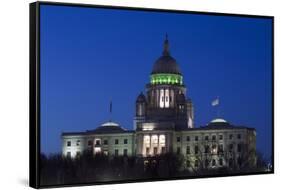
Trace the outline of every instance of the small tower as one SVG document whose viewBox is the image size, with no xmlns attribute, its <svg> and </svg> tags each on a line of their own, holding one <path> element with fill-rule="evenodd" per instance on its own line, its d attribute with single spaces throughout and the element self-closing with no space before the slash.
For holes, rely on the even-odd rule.
<svg viewBox="0 0 281 190">
<path fill-rule="evenodd" d="M 136 103 L 136 109 L 134 121 L 134 128 L 136 131 L 138 123 L 145 121 L 146 111 L 146 99 L 145 95 L 141 92 L 137 98 Z"/>
</svg>

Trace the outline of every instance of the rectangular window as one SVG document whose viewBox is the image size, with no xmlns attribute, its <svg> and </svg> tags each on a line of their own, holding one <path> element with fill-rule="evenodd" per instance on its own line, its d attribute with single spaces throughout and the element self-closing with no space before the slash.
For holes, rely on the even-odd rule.
<svg viewBox="0 0 281 190">
<path fill-rule="evenodd" d="M 237 134 L 237 139 L 241 139 L 241 134 Z"/>
<path fill-rule="evenodd" d="M 93 141 L 89 140 L 88 142 L 88 146 L 92 146 L 93 145 Z"/>
<path fill-rule="evenodd" d="M 186 139 L 186 141 L 190 141 L 190 136 L 187 136 Z"/>
<path fill-rule="evenodd" d="M 177 142 L 180 142 L 180 137 L 177 137 Z"/>
<path fill-rule="evenodd" d="M 181 152 L 181 151 L 180 147 L 177 147 L 177 154 L 180 154 Z"/>
<path fill-rule="evenodd" d="M 108 140 L 104 140 L 103 143 L 104 145 L 108 145 Z"/>
<path fill-rule="evenodd" d="M 76 143 L 77 146 L 80 146 L 80 140 L 77 140 Z"/>
<path fill-rule="evenodd" d="M 233 144 L 229 144 L 229 152 L 232 152 L 233 150 Z"/>
<path fill-rule="evenodd" d="M 115 156 L 118 156 L 118 149 L 115 149 Z"/>
<path fill-rule="evenodd" d="M 218 148 L 218 152 L 221 153 L 223 153 L 223 144 L 219 144 Z"/>
<path fill-rule="evenodd" d="M 210 153 L 209 148 L 210 150 L 209 145 L 205 145 L 205 153 L 209 153 L 209 151 Z"/>
<path fill-rule="evenodd" d="M 149 151 L 150 151 L 149 147 L 146 147 L 146 155 L 149 155 Z"/>
<path fill-rule="evenodd" d="M 196 145 L 194 148 L 195 155 L 196 154 L 200 153 L 199 152 L 199 147 Z"/>
<path fill-rule="evenodd" d="M 186 149 L 186 154 L 190 154 L 190 146 L 187 146 Z"/>
<path fill-rule="evenodd" d="M 67 157 L 71 158 L 69 157 L 71 157 L 71 152 L 67 152 Z"/>
<path fill-rule="evenodd" d="M 162 147 L 161 149 L 161 153 L 165 153 L 165 147 Z"/>
<path fill-rule="evenodd" d="M 229 136 L 229 139 L 232 139 L 233 137 L 233 135 L 231 133 Z"/>
<path fill-rule="evenodd" d="M 124 149 L 123 151 L 123 155 L 126 156 L 127 156 L 127 149 Z"/>
<path fill-rule="evenodd" d="M 219 140 L 223 140 L 223 135 L 219 135 Z"/>
<path fill-rule="evenodd" d="M 198 136 L 195 136 L 195 141 L 198 141 Z"/>
<path fill-rule="evenodd" d="M 223 159 L 219 159 L 219 165 L 222 166 L 223 164 Z"/>
<path fill-rule="evenodd" d="M 77 151 L 76 154 L 77 157 L 80 157 L 81 156 L 81 152 L 79 151 Z"/>
<path fill-rule="evenodd" d="M 205 136 L 205 141 L 208 141 L 209 140 L 209 136 Z"/>
<path fill-rule="evenodd" d="M 240 153 L 242 149 L 242 148 L 241 144 L 237 144 L 237 152 L 239 152 Z"/>
<path fill-rule="evenodd" d="M 71 146 L 71 141 L 67 141 L 67 146 Z"/>
<path fill-rule="evenodd" d="M 212 161 L 212 166 L 216 166 L 216 160 L 214 158 Z"/>
<path fill-rule="evenodd" d="M 96 140 L 96 145 L 100 145 L 100 140 Z"/>
<path fill-rule="evenodd" d="M 154 147 L 153 150 L 154 155 L 158 154 L 157 153 L 157 147 Z"/>
<path fill-rule="evenodd" d="M 124 144 L 128 144 L 128 139 L 124 139 Z"/>
<path fill-rule="evenodd" d="M 216 135 L 213 135 L 212 138 L 213 141 L 217 140 L 216 139 Z"/>
<path fill-rule="evenodd" d="M 117 139 L 115 139 L 115 144 L 119 144 L 119 140 Z"/>
</svg>

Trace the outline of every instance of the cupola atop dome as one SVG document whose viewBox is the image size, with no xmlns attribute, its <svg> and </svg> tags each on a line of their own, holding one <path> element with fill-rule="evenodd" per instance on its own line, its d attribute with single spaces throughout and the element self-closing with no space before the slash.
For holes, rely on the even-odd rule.
<svg viewBox="0 0 281 190">
<path fill-rule="evenodd" d="M 170 55 L 169 42 L 167 34 L 166 33 L 166 38 L 165 38 L 162 56 L 157 59 L 153 67 L 151 74 L 151 84 L 173 84 L 182 85 L 183 81 L 180 69 L 175 59 Z"/>
</svg>

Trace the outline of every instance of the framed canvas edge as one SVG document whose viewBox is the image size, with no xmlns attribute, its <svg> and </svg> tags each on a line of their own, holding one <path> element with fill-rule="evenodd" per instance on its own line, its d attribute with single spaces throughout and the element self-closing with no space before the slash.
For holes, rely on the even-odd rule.
<svg viewBox="0 0 281 190">
<path fill-rule="evenodd" d="M 39 41 L 40 37 L 39 38 L 40 33 L 39 28 L 39 1 L 34 3 L 30 3 L 29 8 L 29 20 L 30 24 L 29 29 L 29 47 L 30 51 L 29 58 L 30 62 L 29 69 L 29 112 L 29 168 L 29 183 L 30 187 L 36 188 L 40 188 L 40 173 L 39 169 L 40 161 L 40 77 L 40 73 L 39 69 L 40 65 L 39 61 L 40 61 Z"/>
<path fill-rule="evenodd" d="M 151 182 L 156 181 L 179 180 L 183 180 L 203 178 L 229 177 L 255 175 L 274 174 L 275 172 L 275 166 L 274 162 L 275 158 L 274 149 L 274 135 L 275 137 L 274 128 L 275 124 L 274 119 L 274 56 L 274 16 L 241 14 L 229 13 L 207 12 L 183 10 L 161 9 L 154 8 L 134 7 L 107 5 L 101 5 L 77 3 L 67 3 L 43 1 L 37 1 L 29 4 L 29 59 L 30 63 L 29 74 L 29 183 L 30 187 L 37 188 L 35 189 L 42 188 L 68 187 L 97 185 L 107 185 L 129 183 Z M 182 13 L 187 14 L 196 14 L 216 16 L 231 16 L 236 17 L 257 18 L 270 19 L 272 24 L 272 73 L 272 147 L 272 170 L 265 172 L 252 172 L 240 174 L 222 174 L 198 176 L 159 178 L 142 179 L 101 182 L 79 183 L 56 185 L 40 185 L 40 111 L 40 5 L 70 6 L 75 7 L 100 8 L 111 9 L 156 12 Z"/>
</svg>

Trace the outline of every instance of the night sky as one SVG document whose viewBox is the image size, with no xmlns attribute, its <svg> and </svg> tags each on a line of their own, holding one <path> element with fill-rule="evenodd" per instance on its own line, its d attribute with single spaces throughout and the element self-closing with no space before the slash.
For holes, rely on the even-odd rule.
<svg viewBox="0 0 281 190">
<path fill-rule="evenodd" d="M 192 99 L 194 106 L 196 127 L 207 124 L 211 120 L 216 117 L 216 110 L 211 105 L 211 101 L 219 95 L 221 116 L 229 122 L 235 125 L 243 125 L 256 128 L 257 134 L 257 149 L 268 157 L 271 157 L 272 117 L 272 23 L 271 19 L 173 13 L 88 8 L 45 5 L 41 5 L 40 19 L 41 91 L 41 151 L 47 154 L 61 152 L 61 132 L 83 131 L 93 129 L 112 118 L 116 122 L 128 129 L 132 129 L 136 98 L 141 91 L 145 92 L 145 84 L 149 82 L 149 76 L 155 61 L 162 53 L 164 37 L 167 32 L 169 37 L 171 55 L 177 60 L 183 74 L 188 96 Z M 110 99 L 114 109 L 111 117 L 109 112 Z"/>
</svg>

